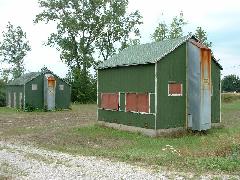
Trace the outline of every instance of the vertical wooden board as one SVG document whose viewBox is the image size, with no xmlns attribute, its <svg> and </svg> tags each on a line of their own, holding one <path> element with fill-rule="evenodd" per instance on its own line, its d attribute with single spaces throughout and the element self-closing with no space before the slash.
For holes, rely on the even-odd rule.
<svg viewBox="0 0 240 180">
<path fill-rule="evenodd" d="M 157 76 L 158 80 L 157 89 L 158 96 L 157 101 L 158 101 L 157 112 L 157 129 L 161 129 L 179 127 L 185 127 L 186 119 L 186 93 L 185 95 L 186 89 L 186 42 L 172 52 L 166 56 L 157 63 Z M 183 96 L 168 96 L 168 82 L 175 81 L 182 84 Z"/>
<path fill-rule="evenodd" d="M 211 122 L 214 123 L 219 123 L 220 121 L 220 97 L 220 80 L 221 82 L 220 75 L 220 69 L 216 63 L 212 60 L 211 63 L 211 69 L 212 85 L 213 91 L 212 89 L 211 104 Z"/>
<path fill-rule="evenodd" d="M 40 108 L 40 109 L 44 108 L 44 102 L 43 85 L 43 75 L 41 75 L 32 80 L 27 83 L 26 82 L 25 89 L 25 105 L 31 106 L 36 108 Z M 37 84 L 37 90 L 32 91 L 32 84 Z"/>
<path fill-rule="evenodd" d="M 56 108 L 59 109 L 66 109 L 70 108 L 71 102 L 71 86 L 61 79 L 60 79 L 56 77 L 55 76 L 56 82 L 56 92 L 55 90 L 56 94 L 55 96 L 56 100 L 55 98 Z M 63 85 L 64 86 L 63 90 L 60 90 L 60 89 L 59 85 Z"/>
<path fill-rule="evenodd" d="M 132 111 L 136 112 L 138 111 L 137 102 L 138 104 L 137 98 L 137 94 L 135 93 L 126 93 L 126 111 Z"/>
<path fill-rule="evenodd" d="M 137 106 L 138 112 L 144 112 L 148 113 L 149 111 L 149 97 L 147 93 L 140 93 L 138 94 L 137 95 Z"/>
<path fill-rule="evenodd" d="M 20 93 L 23 93 L 23 86 L 9 85 L 11 86 L 7 86 L 6 91 L 6 103 L 9 104 L 10 102 L 10 107 L 14 107 L 14 93 L 15 91 L 16 104 L 15 104 L 17 109 L 18 108 L 19 108 L 20 103 L 19 101 Z M 10 92 L 10 97 L 9 95 Z"/>
<path fill-rule="evenodd" d="M 125 93 L 120 93 L 120 109 L 121 111 L 125 111 Z"/>
<path fill-rule="evenodd" d="M 150 94 L 150 113 L 155 113 L 155 94 Z"/>
</svg>

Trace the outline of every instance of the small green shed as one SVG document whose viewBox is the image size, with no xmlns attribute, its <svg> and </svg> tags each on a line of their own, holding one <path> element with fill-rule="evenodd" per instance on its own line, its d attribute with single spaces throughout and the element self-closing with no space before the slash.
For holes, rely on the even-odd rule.
<svg viewBox="0 0 240 180">
<path fill-rule="evenodd" d="M 71 88 L 69 84 L 47 69 L 46 71 L 40 72 L 32 72 L 25 74 L 18 78 L 8 83 L 6 90 L 6 102 L 8 107 L 12 107 L 21 109 L 30 108 L 34 108 L 50 110 L 59 109 L 67 109 L 70 107 L 71 95 Z"/>
<path fill-rule="evenodd" d="M 195 130 L 208 130 L 213 124 L 221 122 L 221 113 L 220 92 L 221 94 L 220 75 L 221 66 L 212 55 L 211 50 L 203 45 L 193 36 L 185 36 L 185 37 L 129 47 L 105 61 L 98 66 L 98 122 L 103 124 L 109 126 L 132 131 L 142 131 L 146 134 L 155 136 L 160 134 L 168 129 L 172 130 L 185 129 L 189 128 Z"/>
</svg>

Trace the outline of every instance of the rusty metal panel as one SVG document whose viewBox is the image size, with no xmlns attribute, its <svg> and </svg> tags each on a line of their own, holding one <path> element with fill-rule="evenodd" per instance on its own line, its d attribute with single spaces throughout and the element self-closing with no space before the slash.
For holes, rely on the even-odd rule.
<svg viewBox="0 0 240 180">
<path fill-rule="evenodd" d="M 188 48 L 187 52 L 188 58 L 188 87 L 188 113 L 191 117 L 192 121 L 192 124 L 188 124 L 188 127 L 192 126 L 192 130 L 206 130 L 211 128 L 211 51 L 207 48 L 199 43 L 193 43 L 192 41 L 188 43 Z"/>
<path fill-rule="evenodd" d="M 132 111 L 136 112 L 138 111 L 137 104 L 137 94 L 135 93 L 126 93 L 126 111 Z"/>
<path fill-rule="evenodd" d="M 118 110 L 119 106 L 119 94 L 117 93 L 102 93 L 101 96 L 101 108 L 105 109 L 114 110 Z"/>
<path fill-rule="evenodd" d="M 180 83 L 169 83 L 169 90 L 168 94 L 171 95 L 175 95 L 173 94 L 180 95 L 182 94 L 182 84 Z"/>
<path fill-rule="evenodd" d="M 149 97 L 147 93 L 141 93 L 137 94 L 137 101 L 138 111 L 140 112 L 144 112 L 148 113 L 149 111 Z"/>
<path fill-rule="evenodd" d="M 200 113 L 201 121 L 201 129 L 205 130 L 211 128 L 211 50 L 209 49 L 200 49 L 201 53 L 201 109 Z"/>
</svg>

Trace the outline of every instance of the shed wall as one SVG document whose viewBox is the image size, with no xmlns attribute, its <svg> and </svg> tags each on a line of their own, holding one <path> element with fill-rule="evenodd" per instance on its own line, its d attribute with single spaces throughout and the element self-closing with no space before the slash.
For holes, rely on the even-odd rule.
<svg viewBox="0 0 240 180">
<path fill-rule="evenodd" d="M 29 105 L 34 107 L 37 108 L 43 109 L 44 107 L 44 74 L 28 82 L 25 86 L 26 96 L 25 98 L 26 106 Z M 70 107 L 71 99 L 71 89 L 69 85 L 60 79 L 55 76 L 54 76 L 56 80 L 56 84 L 55 101 L 55 105 L 57 109 L 66 109 Z M 37 84 L 38 87 L 37 90 L 32 90 L 32 84 Z M 59 85 L 64 85 L 64 90 L 60 90 L 59 87 Z"/>
<path fill-rule="evenodd" d="M 56 80 L 56 99 L 55 101 L 57 110 L 58 109 L 66 109 L 70 108 L 71 100 L 71 89 L 70 85 L 67 84 L 67 83 L 60 79 L 56 77 L 55 76 Z M 61 91 L 59 85 L 64 85 L 64 89 L 62 90 Z"/>
<path fill-rule="evenodd" d="M 121 67 L 104 69 L 98 69 L 98 105 L 100 106 L 101 102 L 100 93 L 114 93 L 118 92 L 125 93 L 129 92 L 138 93 L 154 93 L 154 83 L 155 83 L 154 79 L 155 73 L 154 68 L 154 64 L 147 65 L 142 65 Z M 115 111 L 98 109 L 98 120 L 102 121 L 111 122 L 133 126 L 155 129 L 155 114 L 144 114 L 129 112 L 125 112 L 125 99 L 122 93 L 120 96 L 120 111 Z M 150 99 L 150 106 L 153 106 L 153 99 L 151 94 L 152 102 Z"/>
<path fill-rule="evenodd" d="M 157 119 L 156 121 L 157 129 L 162 129 L 180 127 L 185 127 L 186 123 L 186 42 L 180 46 L 171 53 L 166 56 L 161 60 L 157 62 Z M 182 96 L 168 96 L 168 86 L 169 82 L 182 83 L 182 88 L 183 92 Z"/>
<path fill-rule="evenodd" d="M 10 107 L 14 107 L 14 93 L 16 93 L 16 108 L 20 108 L 18 109 L 22 108 L 20 106 L 21 103 L 22 107 L 23 105 L 24 89 L 23 86 L 19 86 L 11 85 L 12 86 L 7 86 L 6 89 L 6 103 L 8 107 L 9 97 L 9 92 L 10 94 L 10 103 L 11 101 L 10 105 L 11 103 Z M 20 103 L 20 93 L 22 93 L 22 102 Z"/>
<path fill-rule="evenodd" d="M 43 75 L 41 75 L 39 76 L 25 84 L 25 106 L 31 106 L 35 108 L 40 108 L 41 110 L 44 106 L 44 100 L 43 83 Z M 37 86 L 37 90 L 32 90 L 32 84 L 36 84 Z"/>
<path fill-rule="evenodd" d="M 219 123 L 220 121 L 220 97 L 220 80 L 221 82 L 220 75 L 220 69 L 218 65 L 212 60 L 211 65 L 212 63 L 211 67 L 212 85 L 213 90 L 212 88 L 211 105 L 211 111 L 212 109 L 211 116 L 211 122 L 214 123 Z"/>
</svg>

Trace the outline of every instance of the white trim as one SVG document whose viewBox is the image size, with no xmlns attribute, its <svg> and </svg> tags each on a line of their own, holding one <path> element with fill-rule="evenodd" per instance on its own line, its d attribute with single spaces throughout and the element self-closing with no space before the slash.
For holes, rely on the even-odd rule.
<svg viewBox="0 0 240 180">
<path fill-rule="evenodd" d="M 142 112 L 130 111 L 126 111 L 126 113 L 131 113 L 140 114 L 153 115 L 157 115 L 154 113 L 150 113 Z M 101 108 L 99 108 L 97 109 L 109 111 L 119 112 L 119 111 L 120 110 L 107 109 Z M 124 112 L 125 111 L 120 111 L 120 112 Z"/>
<path fill-rule="evenodd" d="M 124 112 L 128 112 L 126 110 L 126 97 L 127 93 L 125 93 L 125 105 Z"/>
<path fill-rule="evenodd" d="M 182 83 L 168 83 L 168 96 L 183 96 L 183 87 Z M 172 84 L 181 84 L 181 94 L 169 94 L 169 85 Z"/>
<path fill-rule="evenodd" d="M 124 112 L 125 112 L 125 108 L 123 109 L 121 109 L 121 102 L 120 97 L 121 99 L 121 94 L 125 94 L 125 92 L 119 92 L 119 111 Z"/>
<path fill-rule="evenodd" d="M 154 87 L 155 91 L 155 130 L 157 130 L 157 62 L 155 62 L 155 78 L 154 76 L 155 80 L 155 89 Z"/>
<path fill-rule="evenodd" d="M 151 105 L 150 107 L 151 103 L 150 100 L 151 102 L 151 95 L 152 94 L 148 93 L 149 103 L 148 101 L 149 108 L 148 112 L 149 111 L 150 114 L 151 110 Z"/>
</svg>

